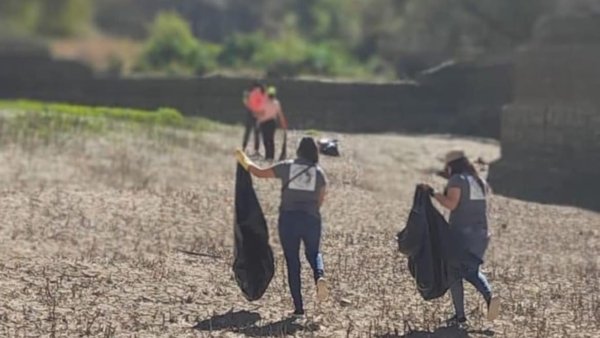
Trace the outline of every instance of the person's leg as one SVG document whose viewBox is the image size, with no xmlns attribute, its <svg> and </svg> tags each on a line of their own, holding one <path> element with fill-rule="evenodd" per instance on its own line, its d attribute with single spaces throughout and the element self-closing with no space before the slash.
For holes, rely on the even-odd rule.
<svg viewBox="0 0 600 338">
<path fill-rule="evenodd" d="M 479 266 L 477 267 L 471 267 L 465 270 L 464 279 L 474 286 L 477 291 L 484 297 L 485 300 L 488 305 L 492 297 L 492 293 L 491 288 L 488 282 L 486 277 L 480 270 Z"/>
<path fill-rule="evenodd" d="M 250 133 L 253 129 L 255 125 L 255 120 L 250 111 L 246 111 L 247 115 L 245 123 L 245 129 L 243 139 L 243 144 L 242 146 L 245 151 L 246 148 L 249 140 L 250 134 Z"/>
<path fill-rule="evenodd" d="M 305 248 L 305 255 L 313 271 L 313 276 L 316 286 L 316 294 L 319 301 L 325 300 L 328 296 L 329 292 L 327 283 L 324 277 L 324 267 L 322 254 L 320 252 L 320 245 L 322 229 L 321 220 L 313 216 L 306 214 L 303 224 L 303 236 L 302 236 Z"/>
<path fill-rule="evenodd" d="M 276 125 L 276 120 L 270 120 L 261 124 L 260 127 L 263 137 L 263 142 L 265 149 L 265 158 L 268 160 L 273 160 L 275 153 L 275 145 L 274 140 Z"/>
<path fill-rule="evenodd" d="M 321 277 L 323 277 L 324 271 L 324 267 L 322 255 L 320 252 L 321 230 L 322 231 L 321 221 L 315 217 L 307 214 L 302 230 L 303 230 L 302 238 L 305 246 L 305 255 L 313 271 L 313 275 L 316 282 Z"/>
<path fill-rule="evenodd" d="M 280 216 L 278 228 L 280 240 L 284 252 L 288 273 L 288 281 L 290 292 L 292 296 L 296 312 L 304 312 L 301 291 L 301 282 L 300 267 L 301 269 L 299 254 L 301 238 L 297 230 L 297 226 L 292 214 L 283 212 Z"/>
<path fill-rule="evenodd" d="M 468 268 L 465 274 L 465 280 L 466 280 L 475 287 L 478 292 L 482 295 L 486 302 L 487 308 L 487 320 L 493 320 L 497 318 L 499 314 L 500 310 L 500 301 L 497 297 L 493 297 L 491 287 L 485 275 L 481 271 L 480 266 Z"/>
<path fill-rule="evenodd" d="M 258 154 L 260 149 L 260 128 L 258 122 L 254 119 L 253 118 L 253 122 L 254 142 L 254 150 L 256 154 Z"/>
<path fill-rule="evenodd" d="M 457 323 L 464 322 L 464 318 L 466 318 L 464 308 L 464 297 L 463 280 L 459 278 L 450 288 L 453 303 L 455 311 L 455 318 L 457 321 Z"/>
</svg>

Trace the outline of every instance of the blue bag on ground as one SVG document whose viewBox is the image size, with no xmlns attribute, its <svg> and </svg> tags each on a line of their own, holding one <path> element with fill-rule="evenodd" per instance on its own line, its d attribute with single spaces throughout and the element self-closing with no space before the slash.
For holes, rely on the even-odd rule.
<svg viewBox="0 0 600 338">
<path fill-rule="evenodd" d="M 418 186 L 415 192 L 413 205 L 405 228 L 396 235 L 400 252 L 408 256 L 408 268 L 416 282 L 417 288 L 423 299 L 430 300 L 442 297 L 457 278 L 450 272 L 453 253 L 451 248 L 452 238 L 449 225 L 432 203 L 428 191 Z"/>
<path fill-rule="evenodd" d="M 269 234 L 265 218 L 254 189 L 250 175 L 242 166 L 238 164 L 236 176 L 235 194 L 234 255 L 233 270 L 235 279 L 243 294 L 248 301 L 254 301 L 260 299 L 264 294 L 274 274 L 274 264 L 273 253 L 269 243 Z"/>
</svg>

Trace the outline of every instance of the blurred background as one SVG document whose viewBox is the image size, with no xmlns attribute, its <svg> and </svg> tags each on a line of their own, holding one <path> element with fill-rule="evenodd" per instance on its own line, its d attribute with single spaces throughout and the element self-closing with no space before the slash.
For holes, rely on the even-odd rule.
<svg viewBox="0 0 600 338">
<path fill-rule="evenodd" d="M 441 2 L 433 0 L 260 0 L 253 1 L 231 0 L 0 0 L 0 34 L 3 49 L 14 47 L 15 41 L 49 49 L 53 56 L 79 60 L 93 67 L 95 71 L 130 74 L 156 74 L 201 75 L 215 72 L 254 75 L 317 76 L 359 79 L 381 79 L 386 80 L 414 78 L 418 72 L 448 60 L 469 60 L 502 56 L 531 41 L 540 25 L 549 17 L 577 12 L 582 13 L 600 12 L 600 2 L 593 0 L 450 0 Z"/>
<path fill-rule="evenodd" d="M 600 154 L 600 0 L 591 0 L 255 0 L 0 0 L 0 99 L 19 99 L 156 110 L 162 107 L 174 108 L 186 116 L 200 116 L 228 124 L 243 124 L 242 93 L 254 79 L 261 78 L 276 86 L 292 128 L 355 133 L 431 133 L 481 137 L 501 142 L 501 158 L 493 164 L 490 179 L 497 182 L 499 192 L 533 200 L 582 205 L 600 210 L 600 205 L 594 191 L 599 190 Z"/>
</svg>

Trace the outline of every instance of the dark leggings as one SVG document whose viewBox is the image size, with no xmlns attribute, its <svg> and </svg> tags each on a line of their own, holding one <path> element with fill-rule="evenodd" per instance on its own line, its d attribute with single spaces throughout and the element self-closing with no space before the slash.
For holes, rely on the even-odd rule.
<svg viewBox="0 0 600 338">
<path fill-rule="evenodd" d="M 275 155 L 275 141 L 274 141 L 276 126 L 276 120 L 272 119 L 261 123 L 259 127 L 262 134 L 264 147 L 265 147 L 265 158 L 268 160 L 273 160 Z"/>
<path fill-rule="evenodd" d="M 251 131 L 254 135 L 254 148 L 255 152 L 258 152 L 260 147 L 260 137 L 259 133 L 260 133 L 257 121 L 256 120 L 251 112 L 247 110 L 247 117 L 245 125 L 245 130 L 243 138 L 243 150 L 247 147 Z"/>
<path fill-rule="evenodd" d="M 294 305 L 296 310 L 303 310 L 303 303 L 301 291 L 301 280 L 300 243 L 304 242 L 305 255 L 313 271 L 313 275 L 315 280 L 322 276 L 324 268 L 322 255 L 319 250 L 321 237 L 321 219 L 302 211 L 285 211 L 280 214 L 278 227 L 280 240 L 284 252 L 288 273 L 288 282 Z"/>
<path fill-rule="evenodd" d="M 464 302 L 464 298 L 463 279 L 472 284 L 475 288 L 483 297 L 488 304 L 491 300 L 492 294 L 491 288 L 485 275 L 481 271 L 479 265 L 469 264 L 460 266 L 457 272 L 461 278 L 456 281 L 450 288 L 455 312 L 458 318 L 465 317 Z"/>
</svg>

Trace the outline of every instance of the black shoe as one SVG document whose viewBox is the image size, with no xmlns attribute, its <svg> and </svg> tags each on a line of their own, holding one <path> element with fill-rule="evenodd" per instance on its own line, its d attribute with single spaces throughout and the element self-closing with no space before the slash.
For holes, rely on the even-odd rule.
<svg viewBox="0 0 600 338">
<path fill-rule="evenodd" d="M 305 315 L 305 311 L 303 310 L 296 310 L 292 313 L 291 317 L 294 319 L 303 319 Z"/>
<path fill-rule="evenodd" d="M 455 315 L 454 316 L 446 320 L 446 325 L 452 327 L 462 327 L 466 325 L 467 319 L 464 317 L 460 317 L 460 318 Z"/>
</svg>

